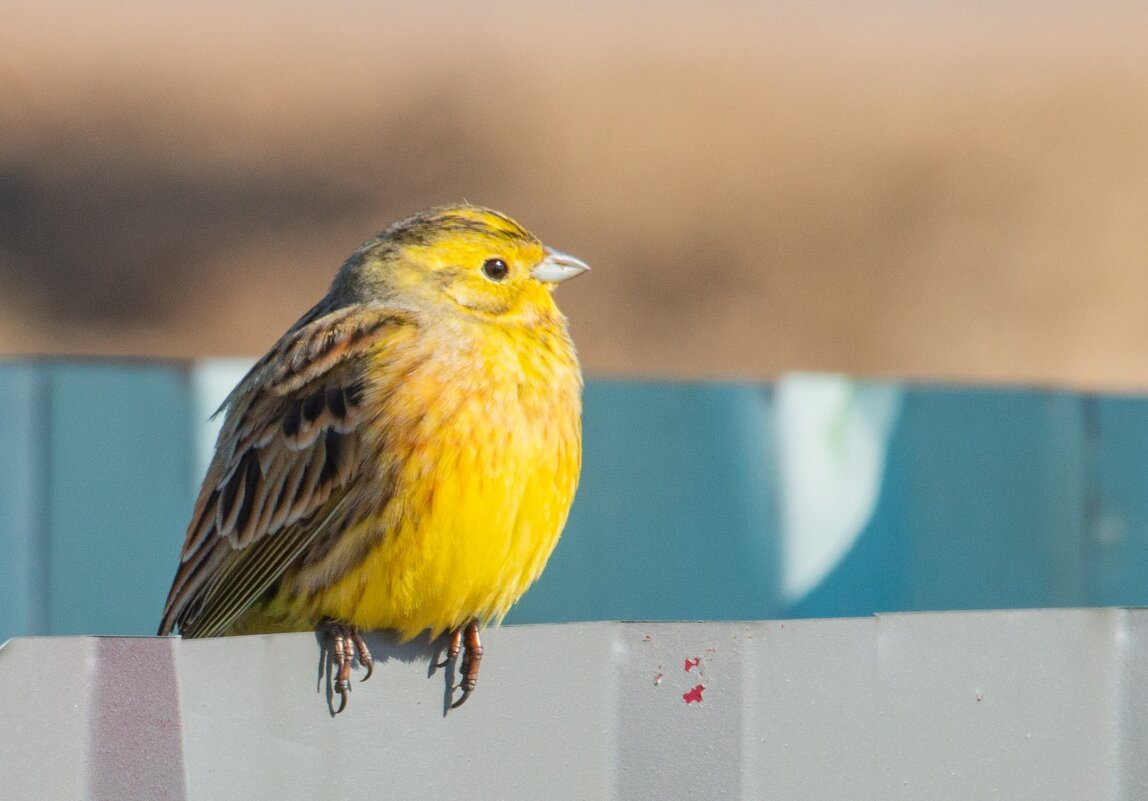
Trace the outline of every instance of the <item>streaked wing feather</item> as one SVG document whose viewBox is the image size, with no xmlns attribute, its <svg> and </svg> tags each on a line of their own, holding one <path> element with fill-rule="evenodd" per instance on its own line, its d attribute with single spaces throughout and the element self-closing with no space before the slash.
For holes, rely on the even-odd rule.
<svg viewBox="0 0 1148 801">
<path fill-rule="evenodd" d="M 198 497 L 160 629 L 162 635 L 178 625 L 184 636 L 213 636 L 225 633 L 234 620 L 266 591 L 322 532 L 334 511 L 344 520 L 347 510 L 339 508 L 360 467 L 364 358 L 374 347 L 386 347 L 388 335 L 413 322 L 410 313 L 380 308 L 353 307 L 324 314 L 318 306 L 290 330 L 252 369 L 225 402 L 226 415 L 213 460 Z"/>
</svg>

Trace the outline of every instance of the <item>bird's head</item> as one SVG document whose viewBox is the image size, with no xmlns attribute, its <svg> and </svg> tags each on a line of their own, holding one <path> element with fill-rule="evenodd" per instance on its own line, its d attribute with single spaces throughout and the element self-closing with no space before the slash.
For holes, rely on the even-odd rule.
<svg viewBox="0 0 1148 801">
<path fill-rule="evenodd" d="M 439 312 L 450 311 L 503 319 L 528 316 L 554 307 L 549 293 L 556 285 L 589 269 L 581 260 L 548 248 L 512 219 L 496 211 L 472 206 L 450 206 L 430 209 L 399 222 L 365 244 L 343 265 L 332 289 L 334 293 L 361 303 L 378 300 Z"/>
</svg>

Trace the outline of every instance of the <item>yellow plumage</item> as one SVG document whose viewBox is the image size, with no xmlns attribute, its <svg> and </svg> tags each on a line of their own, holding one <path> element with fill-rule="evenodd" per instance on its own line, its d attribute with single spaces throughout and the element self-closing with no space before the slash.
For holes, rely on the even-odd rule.
<svg viewBox="0 0 1148 801">
<path fill-rule="evenodd" d="M 178 627 L 185 637 L 308 629 L 328 621 L 350 628 L 397 630 L 404 639 L 499 620 L 538 576 L 559 537 L 576 489 L 581 460 L 581 376 L 566 325 L 551 296 L 553 285 L 586 269 L 584 263 L 546 248 L 512 220 L 488 210 L 465 206 L 433 209 L 397 224 L 361 247 L 340 270 L 327 296 L 284 335 L 230 395 L 214 460 L 200 493 L 159 633 Z"/>
</svg>

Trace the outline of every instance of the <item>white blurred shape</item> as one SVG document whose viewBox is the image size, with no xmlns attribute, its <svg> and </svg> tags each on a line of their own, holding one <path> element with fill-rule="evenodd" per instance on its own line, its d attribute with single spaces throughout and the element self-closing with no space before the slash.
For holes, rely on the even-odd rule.
<svg viewBox="0 0 1148 801">
<path fill-rule="evenodd" d="M 782 378 L 777 384 L 777 411 L 781 493 L 783 595 L 790 602 L 798 600 L 816 586 L 841 560 L 866 527 L 879 499 L 889 442 L 902 403 L 903 391 L 893 386 L 857 382 L 843 376 L 796 374 Z"/>
<path fill-rule="evenodd" d="M 194 403 L 195 447 L 197 469 L 194 480 L 197 490 L 210 463 L 224 416 L 212 417 L 234 387 L 243 378 L 254 363 L 254 359 L 234 357 L 205 359 L 196 363 L 191 372 Z"/>
</svg>

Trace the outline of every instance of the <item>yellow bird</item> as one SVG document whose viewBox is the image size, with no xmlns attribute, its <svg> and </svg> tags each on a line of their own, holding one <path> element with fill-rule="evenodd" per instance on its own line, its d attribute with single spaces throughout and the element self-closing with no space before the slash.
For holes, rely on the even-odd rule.
<svg viewBox="0 0 1148 801">
<path fill-rule="evenodd" d="M 459 706 L 475 688 L 482 651 L 478 628 L 503 616 L 540 574 L 561 533 L 577 487 L 581 462 L 581 373 L 565 319 L 551 298 L 554 286 L 589 269 L 582 261 L 548 248 L 512 219 L 492 210 L 464 205 L 430 209 L 397 223 L 361 246 L 340 268 L 326 296 L 290 328 L 229 395 L 220 411 L 227 410 L 210 467 L 198 497 L 158 632 L 192 637 L 323 629 L 331 639 L 342 712 L 355 655 L 370 677 L 372 661 L 359 630 L 389 629 L 408 640 L 425 631 L 434 636 L 451 631 L 448 663 L 462 652 Z"/>
</svg>

